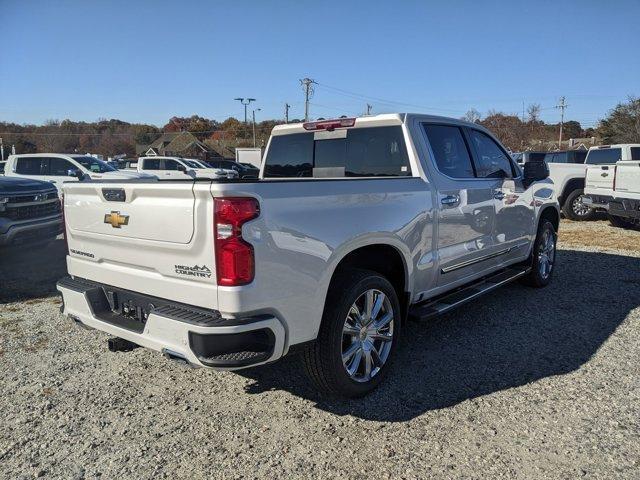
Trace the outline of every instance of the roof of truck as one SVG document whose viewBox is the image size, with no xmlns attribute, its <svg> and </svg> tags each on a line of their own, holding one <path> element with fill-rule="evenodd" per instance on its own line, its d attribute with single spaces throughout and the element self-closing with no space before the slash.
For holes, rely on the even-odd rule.
<svg viewBox="0 0 640 480">
<path fill-rule="evenodd" d="M 482 126 L 454 118 L 424 114 L 414 113 L 390 113 L 355 117 L 347 118 L 355 118 L 355 126 L 346 128 L 371 127 L 401 125 L 407 122 L 410 118 L 417 117 L 429 121 L 448 123 L 454 123 L 460 125 L 466 125 L 485 130 Z M 301 122 L 279 125 L 275 125 L 271 134 L 275 136 L 296 133 L 302 133 L 310 131 L 304 128 L 304 124 L 310 122 Z M 340 118 L 331 118 L 314 120 L 317 122 L 322 122 L 334 120 L 338 121 L 348 117 Z"/>
</svg>

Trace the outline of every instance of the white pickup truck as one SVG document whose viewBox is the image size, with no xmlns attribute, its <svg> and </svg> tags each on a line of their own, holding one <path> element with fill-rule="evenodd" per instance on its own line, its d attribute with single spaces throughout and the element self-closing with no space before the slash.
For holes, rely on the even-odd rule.
<svg viewBox="0 0 640 480">
<path fill-rule="evenodd" d="M 137 164 L 137 168 L 138 172 L 154 175 L 161 179 L 168 179 L 203 178 L 238 178 L 238 171 L 232 170 L 213 168 L 196 159 L 192 159 L 179 157 L 151 156 L 147 157 L 139 157 Z"/>
<path fill-rule="evenodd" d="M 545 156 L 545 161 L 549 164 L 550 177 L 556 186 L 559 203 L 565 217 L 574 221 L 589 220 L 595 216 L 596 210 L 594 206 L 585 204 L 585 192 L 584 194 L 586 171 L 592 165 L 600 165 L 609 166 L 615 164 L 619 158 L 618 152 L 612 150 L 607 146 L 590 148 L 583 163 L 556 163 L 553 159 L 549 162 L 550 156 Z M 552 152 L 554 157 L 557 152 Z"/>
<path fill-rule="evenodd" d="M 601 208 L 607 210 L 610 222 L 616 227 L 627 227 L 640 225 L 640 144 L 620 144 L 607 147 L 615 152 L 611 155 L 621 159 L 613 165 L 592 166 L 588 168 L 586 176 L 585 199 L 585 204 L 594 208 Z"/>
<path fill-rule="evenodd" d="M 122 180 L 139 178 L 149 176 L 135 171 L 120 171 L 103 161 L 93 156 L 76 154 L 36 153 L 34 154 L 17 154 L 9 156 L 5 167 L 5 175 L 11 177 L 18 177 L 36 180 L 46 181 L 55 185 L 60 193 L 62 189 L 62 183 L 78 181 L 80 177 L 87 177 L 97 180 Z"/>
<path fill-rule="evenodd" d="M 548 284 L 555 269 L 556 232 L 559 224 L 559 208 L 545 162 L 528 162 L 522 171 L 491 133 L 480 126 L 454 119 L 412 114 L 390 114 L 276 126 L 272 133 L 258 179 L 191 179 L 116 181 L 84 181 L 65 185 L 64 205 L 69 253 L 67 258 L 68 276 L 58 282 L 66 315 L 76 322 L 109 333 L 111 350 L 128 350 L 140 345 L 164 353 L 167 357 L 201 367 L 235 369 L 274 361 L 289 353 L 300 351 L 310 376 L 323 391 L 352 398 L 364 395 L 376 387 L 388 372 L 407 316 L 423 320 L 448 311 L 517 278 L 537 288 Z"/>
</svg>

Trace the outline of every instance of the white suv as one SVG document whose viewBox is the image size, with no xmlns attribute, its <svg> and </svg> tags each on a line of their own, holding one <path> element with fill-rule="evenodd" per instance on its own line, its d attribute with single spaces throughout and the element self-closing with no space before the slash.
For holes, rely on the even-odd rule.
<svg viewBox="0 0 640 480">
<path fill-rule="evenodd" d="M 40 153 L 36 154 L 29 154 L 9 155 L 5 169 L 5 175 L 47 181 L 56 185 L 59 193 L 63 182 L 76 181 L 81 177 L 87 176 L 92 179 L 99 180 L 107 180 L 114 179 L 121 180 L 148 177 L 152 176 L 132 171 L 120 171 L 103 161 L 89 155 L 73 154 Z"/>
</svg>

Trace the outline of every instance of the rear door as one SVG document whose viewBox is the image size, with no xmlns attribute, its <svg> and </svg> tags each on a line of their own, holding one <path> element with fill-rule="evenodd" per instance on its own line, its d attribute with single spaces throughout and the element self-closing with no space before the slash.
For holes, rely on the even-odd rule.
<svg viewBox="0 0 640 480">
<path fill-rule="evenodd" d="M 184 173 L 178 170 L 179 162 L 174 159 L 166 158 L 146 158 L 141 160 L 142 162 L 142 170 L 146 173 L 154 175 L 161 179 L 185 179 L 186 177 Z"/>
<path fill-rule="evenodd" d="M 492 236 L 495 224 L 495 208 L 493 194 L 495 179 L 477 178 L 468 143 L 463 131 L 459 126 L 424 122 L 422 126 L 429 144 L 431 157 L 436 174 L 434 179 L 437 186 L 438 218 L 437 247 L 439 262 L 439 273 L 438 286 L 442 286 L 463 280 L 468 277 L 477 275 L 493 265 L 492 258 L 495 247 Z"/>
<path fill-rule="evenodd" d="M 43 173 L 43 165 L 46 165 L 48 158 L 37 156 L 30 157 L 26 156 L 16 158 L 15 163 L 15 174 L 18 176 L 40 180 L 45 180 Z"/>
</svg>

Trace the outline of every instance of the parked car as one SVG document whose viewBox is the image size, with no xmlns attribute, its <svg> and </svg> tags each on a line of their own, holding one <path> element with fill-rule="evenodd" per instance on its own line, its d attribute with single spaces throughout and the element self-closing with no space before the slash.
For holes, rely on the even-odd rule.
<svg viewBox="0 0 640 480">
<path fill-rule="evenodd" d="M 3 176 L 0 179 L 0 248 L 12 246 L 22 246 L 34 243 L 45 243 L 53 240 L 63 231 L 62 212 L 57 190 L 51 183 L 35 180 Z"/>
<path fill-rule="evenodd" d="M 213 168 L 220 169 L 233 170 L 237 172 L 240 178 L 258 178 L 259 173 L 259 169 L 251 165 L 244 164 L 236 162 L 232 160 L 212 160 L 207 163 Z"/>
<path fill-rule="evenodd" d="M 108 180 L 141 178 L 145 176 L 135 172 L 117 170 L 103 161 L 92 156 L 72 154 L 41 153 L 39 154 L 18 154 L 9 156 L 5 170 L 5 176 L 19 177 L 40 180 L 55 184 L 60 193 L 63 182 L 77 181 L 81 178 L 101 179 Z"/>
<path fill-rule="evenodd" d="M 201 367 L 237 369 L 274 361 L 289 353 L 300 352 L 311 378 L 321 390 L 349 397 L 365 396 L 383 380 L 400 345 L 399 338 L 408 315 L 425 321 L 518 278 L 535 287 L 545 287 L 553 277 L 559 209 L 545 162 L 527 162 L 523 174 L 494 135 L 479 125 L 448 118 L 411 114 L 389 114 L 276 126 L 269 141 L 259 180 L 170 182 L 129 180 L 120 184 L 95 180 L 64 185 L 69 276 L 58 281 L 66 315 L 75 321 L 111 334 L 111 350 L 128 350 L 140 345 L 164 353 L 167 357 Z M 476 209 L 483 221 L 474 219 Z"/>
<path fill-rule="evenodd" d="M 234 170 L 226 170 L 213 168 L 198 160 L 179 157 L 169 157 L 152 156 L 148 157 L 141 157 L 138 159 L 137 166 L 138 171 L 154 175 L 161 179 L 183 179 L 191 177 L 206 178 L 238 178 L 238 173 Z"/>
<path fill-rule="evenodd" d="M 586 171 L 585 204 L 595 208 L 602 208 L 607 210 L 610 221 L 616 227 L 627 227 L 640 224 L 640 144 L 618 144 L 600 148 L 598 154 L 612 160 L 619 159 L 614 165 L 608 165 L 590 166 Z"/>
</svg>

